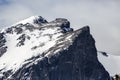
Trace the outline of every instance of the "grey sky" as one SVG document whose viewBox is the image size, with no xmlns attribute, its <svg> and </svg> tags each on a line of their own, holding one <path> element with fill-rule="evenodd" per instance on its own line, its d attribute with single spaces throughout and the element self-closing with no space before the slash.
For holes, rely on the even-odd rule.
<svg viewBox="0 0 120 80">
<path fill-rule="evenodd" d="M 80 28 L 86 25 L 89 25 L 91 29 L 91 33 L 96 40 L 96 45 L 98 49 L 99 50 L 106 51 L 112 54 L 120 54 L 120 0 L 0 0 L 0 26 L 1 28 L 12 25 L 13 24 L 21 20 L 34 15 L 40 15 L 42 16 L 49 21 L 59 17 L 67 18 L 71 23 L 71 27 L 73 27 L 76 29 Z"/>
</svg>

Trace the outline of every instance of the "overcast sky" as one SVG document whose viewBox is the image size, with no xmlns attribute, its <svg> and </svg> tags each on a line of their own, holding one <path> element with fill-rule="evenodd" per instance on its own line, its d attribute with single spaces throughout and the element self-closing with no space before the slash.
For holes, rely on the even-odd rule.
<svg viewBox="0 0 120 80">
<path fill-rule="evenodd" d="M 42 16 L 49 21 L 53 20 L 58 17 L 67 18 L 71 23 L 71 27 L 73 27 L 76 29 L 80 28 L 86 25 L 89 25 L 91 29 L 91 33 L 96 40 L 96 45 L 98 50 L 106 51 L 111 54 L 120 54 L 120 0 L 0 0 L 0 28 L 3 28 L 11 25 L 21 20 L 34 15 L 38 15 Z"/>
</svg>

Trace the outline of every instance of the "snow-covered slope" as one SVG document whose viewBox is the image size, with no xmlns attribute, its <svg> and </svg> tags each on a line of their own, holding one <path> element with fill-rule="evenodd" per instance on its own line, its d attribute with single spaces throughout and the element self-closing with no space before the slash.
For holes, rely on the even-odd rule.
<svg viewBox="0 0 120 80">
<path fill-rule="evenodd" d="M 41 58 L 38 59 L 41 59 L 42 57 L 43 55 L 46 56 L 49 54 L 44 54 L 45 53 L 52 47 L 54 47 L 57 43 L 58 45 L 58 41 L 60 38 L 60 36 L 64 35 L 65 30 L 67 32 L 73 31 L 72 30 L 72 28 L 69 28 L 68 22 L 67 19 L 65 24 L 61 22 L 62 20 L 62 19 L 56 19 L 56 21 L 55 21 L 48 23 L 47 22 L 45 19 L 40 16 L 33 16 L 29 18 L 21 21 L 15 24 L 11 27 L 4 30 L 3 29 L 1 33 L 1 37 L 0 39 L 2 44 L 4 45 L 0 46 L 1 51 L 0 54 L 1 54 L 0 61 L 0 66 L 1 74 L 5 72 L 10 70 L 13 74 L 16 71 L 23 65 L 30 62 L 31 61 L 26 61 L 29 59 L 33 57 L 40 56 Z M 71 35 L 67 37 L 65 37 L 69 40 L 70 37 L 71 39 Z M 61 25 L 63 25 L 65 26 L 61 28 Z M 59 50 L 60 49 L 56 50 L 59 51 Z M 50 26 L 53 25 L 55 26 Z M 63 46 L 62 44 L 61 46 Z M 57 21 L 57 24 L 56 22 Z M 5 41 L 2 41 L 3 40 Z"/>
<path fill-rule="evenodd" d="M 104 56 L 103 54 L 99 53 L 98 54 L 98 58 L 101 63 L 102 63 L 105 68 L 110 74 L 112 76 L 117 75 L 115 74 L 120 74 L 120 56 L 116 55 L 106 54 L 109 56 Z"/>
</svg>

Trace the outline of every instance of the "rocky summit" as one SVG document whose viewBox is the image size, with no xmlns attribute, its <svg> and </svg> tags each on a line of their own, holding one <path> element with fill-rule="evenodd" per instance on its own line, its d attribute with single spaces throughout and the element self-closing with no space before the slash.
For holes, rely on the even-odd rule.
<svg viewBox="0 0 120 80">
<path fill-rule="evenodd" d="M 109 74 L 104 67 L 99 61 L 97 57 L 97 51 L 95 45 L 95 41 L 90 32 L 89 26 L 84 26 L 83 28 L 76 30 L 72 30 L 74 29 L 70 27 L 70 22 L 66 19 L 62 18 L 58 18 L 50 22 L 49 22 L 42 17 L 40 16 L 33 16 L 29 18 L 28 18 L 17 23 L 5 29 L 1 30 L 0 35 L 0 80 L 110 80 L 110 78 Z"/>
</svg>

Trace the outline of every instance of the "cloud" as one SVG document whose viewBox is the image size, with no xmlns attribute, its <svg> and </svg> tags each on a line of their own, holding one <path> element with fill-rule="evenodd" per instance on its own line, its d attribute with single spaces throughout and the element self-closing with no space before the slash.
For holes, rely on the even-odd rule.
<svg viewBox="0 0 120 80">
<path fill-rule="evenodd" d="M 0 5 L 6 4 L 8 2 L 5 0 L 0 0 Z"/>
<path fill-rule="evenodd" d="M 1 8 L 0 19 L 1 22 L 0 23 L 1 28 L 3 26 L 9 26 L 17 22 L 18 21 L 22 20 L 23 19 L 32 15 L 34 15 L 32 11 L 28 8 L 22 5 L 16 4 L 9 4 L 9 6 L 3 6 L 5 7 Z"/>
</svg>

